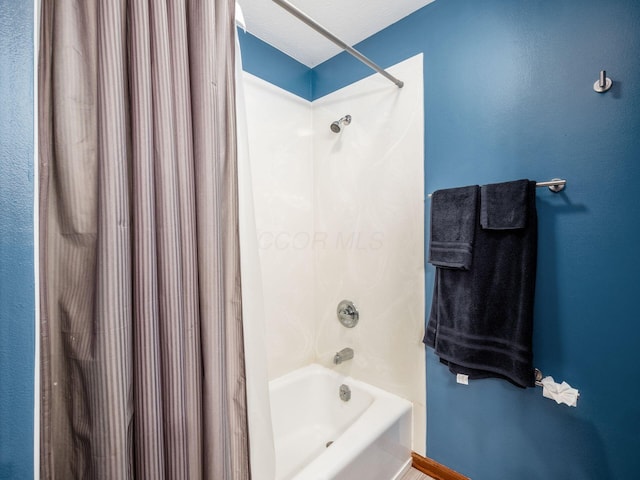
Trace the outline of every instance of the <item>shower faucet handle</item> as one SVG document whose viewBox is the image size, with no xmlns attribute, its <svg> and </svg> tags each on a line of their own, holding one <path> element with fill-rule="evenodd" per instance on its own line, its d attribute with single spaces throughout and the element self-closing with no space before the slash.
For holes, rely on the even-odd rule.
<svg viewBox="0 0 640 480">
<path fill-rule="evenodd" d="M 348 328 L 352 328 L 355 327 L 359 320 L 359 313 L 354 303 L 348 300 L 342 300 L 338 305 L 337 310 L 337 314 L 338 318 L 342 325 Z"/>
<path fill-rule="evenodd" d="M 338 312 L 341 315 L 348 316 L 352 318 L 357 314 L 356 310 L 353 305 L 347 305 Z"/>
</svg>

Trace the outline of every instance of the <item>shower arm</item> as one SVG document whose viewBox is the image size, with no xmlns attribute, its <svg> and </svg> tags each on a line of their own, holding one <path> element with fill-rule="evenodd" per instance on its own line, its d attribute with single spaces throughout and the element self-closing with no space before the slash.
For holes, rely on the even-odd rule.
<svg viewBox="0 0 640 480">
<path fill-rule="evenodd" d="M 341 40 L 309 17 L 303 12 L 286 0 L 271 0 L 275 3 L 290 13 L 347 52 L 392 82 L 401 89 L 405 83 L 387 72 L 358 51 Z"/>
</svg>

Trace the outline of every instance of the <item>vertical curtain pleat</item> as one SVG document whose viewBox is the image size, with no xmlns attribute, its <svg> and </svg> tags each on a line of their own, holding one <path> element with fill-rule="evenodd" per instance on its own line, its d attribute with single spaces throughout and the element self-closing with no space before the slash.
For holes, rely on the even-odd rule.
<svg viewBox="0 0 640 480">
<path fill-rule="evenodd" d="M 47 479 L 250 479 L 244 366 L 239 252 L 234 93 L 233 1 L 223 0 L 164 1 L 150 0 L 43 0 L 39 77 L 40 99 L 40 172 L 42 344 L 41 477 Z"/>
<path fill-rule="evenodd" d="M 135 60 L 151 58 L 151 31 L 149 5 L 147 1 L 129 3 L 130 22 L 137 27 L 129 30 L 131 104 L 137 107 L 132 109 L 131 121 L 133 190 L 134 271 L 133 294 L 134 304 L 135 408 L 136 413 L 134 434 L 136 459 L 135 466 L 136 478 L 151 478 L 164 479 L 165 450 L 164 445 L 164 412 L 162 396 L 160 341 L 158 275 L 156 260 L 158 256 L 156 235 L 154 137 L 153 121 L 154 115 L 151 72 L 149 62 Z"/>
<path fill-rule="evenodd" d="M 238 224 L 237 216 L 230 217 L 229 211 L 237 211 L 237 176 L 229 174 L 236 171 L 235 122 L 227 122 L 226 118 L 235 118 L 234 101 L 235 95 L 233 38 L 235 26 L 233 12 L 234 2 L 194 1 L 189 2 L 189 43 L 191 58 L 191 77 L 204 80 L 200 82 L 191 81 L 192 102 L 202 108 L 193 108 L 194 147 L 197 209 L 201 211 L 212 204 L 212 215 L 198 224 L 198 240 L 202 346 L 204 365 L 203 396 L 209 400 L 203 411 L 205 475 L 214 478 L 231 478 L 238 480 L 250 478 L 246 462 L 248 458 L 248 440 L 246 431 L 235 427 L 246 421 L 246 390 L 244 379 L 244 359 L 242 353 L 242 340 Z M 221 55 L 211 56 L 206 54 L 198 45 L 211 45 Z M 229 413 L 227 417 L 214 414 L 219 408 Z M 227 225 L 226 229 L 215 228 L 219 224 Z M 210 158 L 219 158 L 218 162 L 209 162 Z M 218 135 L 207 135 L 214 130 Z M 222 44 L 231 47 L 222 49 Z"/>
<path fill-rule="evenodd" d="M 127 478 L 131 476 L 129 460 L 133 451 L 129 436 L 133 417 L 132 352 L 131 243 L 129 190 L 128 105 L 126 33 L 126 4 L 124 0 L 98 1 L 97 14 L 97 130 L 96 134 L 98 173 L 97 237 L 94 320 L 96 328 L 93 338 L 94 353 L 84 367 L 87 384 L 86 394 L 89 400 L 90 426 L 88 439 L 91 455 L 88 465 L 90 478 Z"/>
</svg>

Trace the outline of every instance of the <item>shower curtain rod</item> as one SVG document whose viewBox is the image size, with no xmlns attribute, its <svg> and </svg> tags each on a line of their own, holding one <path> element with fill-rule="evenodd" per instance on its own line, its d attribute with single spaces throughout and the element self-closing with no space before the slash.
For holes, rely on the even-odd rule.
<svg viewBox="0 0 640 480">
<path fill-rule="evenodd" d="M 398 88 L 402 88 L 405 83 L 387 72 L 358 51 L 341 40 L 309 17 L 304 13 L 286 0 L 271 0 L 275 3 L 321 34 L 347 52 L 398 86 Z"/>
</svg>

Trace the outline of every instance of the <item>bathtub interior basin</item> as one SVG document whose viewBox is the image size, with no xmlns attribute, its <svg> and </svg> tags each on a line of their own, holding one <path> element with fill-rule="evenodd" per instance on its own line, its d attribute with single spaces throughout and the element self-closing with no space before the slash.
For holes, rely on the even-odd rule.
<svg viewBox="0 0 640 480">
<path fill-rule="evenodd" d="M 312 364 L 270 382 L 269 386 L 276 457 L 276 480 L 351 480 L 364 477 L 368 480 L 389 480 L 399 477 L 410 464 L 411 440 L 411 403 L 385 391 L 318 365 Z M 350 392 L 350 398 L 347 402 L 340 398 L 340 386 L 345 384 Z"/>
</svg>

